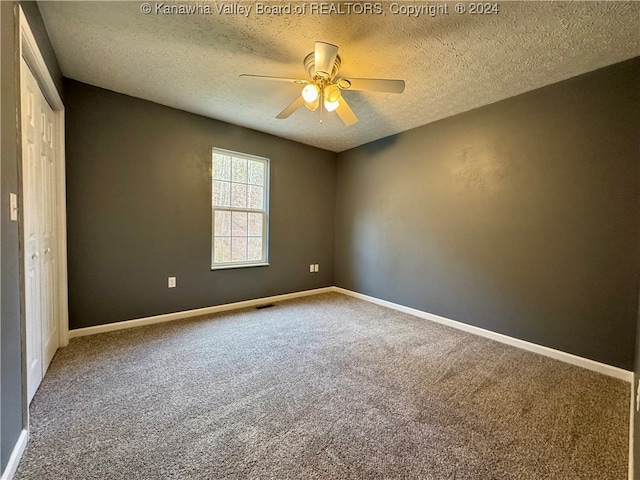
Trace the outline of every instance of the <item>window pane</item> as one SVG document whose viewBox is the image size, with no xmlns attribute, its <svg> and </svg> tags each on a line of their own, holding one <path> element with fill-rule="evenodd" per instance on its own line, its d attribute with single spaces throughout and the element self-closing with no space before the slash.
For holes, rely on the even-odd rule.
<svg viewBox="0 0 640 480">
<path fill-rule="evenodd" d="M 231 183 L 227 182 L 215 180 L 213 182 L 213 206 L 221 206 L 226 207 L 230 206 L 230 199 Z"/>
<path fill-rule="evenodd" d="M 232 237 L 231 261 L 247 261 L 247 237 Z"/>
<path fill-rule="evenodd" d="M 232 212 L 232 236 L 236 237 L 239 236 L 247 236 L 247 230 L 248 214 L 245 212 Z"/>
<path fill-rule="evenodd" d="M 247 260 L 262 260 L 262 237 L 252 237 L 248 239 L 248 256 Z"/>
<path fill-rule="evenodd" d="M 232 182 L 247 183 L 247 160 L 243 158 L 238 158 L 232 157 Z"/>
<path fill-rule="evenodd" d="M 243 154 L 214 149 L 212 156 L 212 177 L 213 233 L 212 237 L 213 249 L 212 267 L 226 268 L 227 264 L 237 264 L 250 265 L 266 261 L 267 211 L 268 174 L 269 165 L 268 160 Z"/>
<path fill-rule="evenodd" d="M 259 186 L 248 185 L 248 208 L 257 209 L 264 209 L 264 187 Z"/>
<path fill-rule="evenodd" d="M 214 154 L 213 171 L 213 179 L 226 180 L 231 180 L 231 157 L 226 155 Z"/>
<path fill-rule="evenodd" d="M 248 213 L 248 235 L 251 236 L 261 237 L 262 235 L 263 218 L 263 214 L 259 213 Z"/>
<path fill-rule="evenodd" d="M 231 207 L 246 208 L 247 206 L 247 185 L 241 184 L 231 183 Z"/>
<path fill-rule="evenodd" d="M 265 163 L 256 161 L 248 161 L 248 183 L 256 185 L 264 186 L 264 177 Z"/>
<path fill-rule="evenodd" d="M 217 263 L 223 262 L 227 262 L 231 261 L 231 239 L 228 237 L 215 237 L 214 244 L 214 262 Z"/>
<path fill-rule="evenodd" d="M 225 211 L 216 211 L 214 219 L 214 234 L 216 237 L 221 236 L 231 236 L 231 212 Z"/>
</svg>

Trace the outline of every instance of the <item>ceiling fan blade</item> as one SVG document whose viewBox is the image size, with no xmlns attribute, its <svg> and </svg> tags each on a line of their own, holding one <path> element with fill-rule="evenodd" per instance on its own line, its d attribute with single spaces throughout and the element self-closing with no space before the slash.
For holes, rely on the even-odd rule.
<svg viewBox="0 0 640 480">
<path fill-rule="evenodd" d="M 335 111 L 340 118 L 346 126 L 350 126 L 358 122 L 358 118 L 343 98 L 341 98 L 338 106 Z"/>
<path fill-rule="evenodd" d="M 287 118 L 299 108 L 304 105 L 304 100 L 300 95 L 295 100 L 276 116 L 277 119 L 283 119 Z"/>
<path fill-rule="evenodd" d="M 316 74 L 327 78 L 331 77 L 338 51 L 338 46 L 324 42 L 316 41 L 315 44 L 315 55 L 314 62 Z"/>
<path fill-rule="evenodd" d="M 380 79 L 352 78 L 339 78 L 336 83 L 343 90 L 358 90 L 373 91 L 395 93 L 403 93 L 405 86 L 404 80 Z"/>
<path fill-rule="evenodd" d="M 245 78 L 261 80 L 277 81 L 282 82 L 292 83 L 299 84 L 307 84 L 311 82 L 301 79 L 286 78 L 282 77 L 266 76 L 246 74 L 241 74 L 238 76 Z"/>
</svg>

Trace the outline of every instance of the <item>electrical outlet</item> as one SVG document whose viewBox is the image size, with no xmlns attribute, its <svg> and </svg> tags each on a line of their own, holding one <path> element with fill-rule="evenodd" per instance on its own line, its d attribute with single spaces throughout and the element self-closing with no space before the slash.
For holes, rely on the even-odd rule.
<svg viewBox="0 0 640 480">
<path fill-rule="evenodd" d="M 316 274 L 319 270 L 319 264 L 314 264 L 314 272 L 316 272 Z"/>
<path fill-rule="evenodd" d="M 310 264 L 309 271 L 310 273 L 314 273 L 315 269 L 314 271 L 314 264 Z"/>
<path fill-rule="evenodd" d="M 168 288 L 175 288 L 176 286 L 176 277 L 168 277 Z"/>
</svg>

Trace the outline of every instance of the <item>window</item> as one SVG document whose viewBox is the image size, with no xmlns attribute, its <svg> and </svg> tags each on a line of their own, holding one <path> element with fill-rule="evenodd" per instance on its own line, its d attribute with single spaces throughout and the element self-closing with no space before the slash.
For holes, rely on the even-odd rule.
<svg viewBox="0 0 640 480">
<path fill-rule="evenodd" d="M 212 269 L 267 265 L 268 213 L 269 159 L 218 149 L 212 149 Z"/>
</svg>

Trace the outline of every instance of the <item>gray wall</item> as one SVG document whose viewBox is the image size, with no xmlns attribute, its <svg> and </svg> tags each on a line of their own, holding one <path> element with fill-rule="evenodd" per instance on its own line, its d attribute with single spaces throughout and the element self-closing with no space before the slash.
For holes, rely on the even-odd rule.
<svg viewBox="0 0 640 480">
<path fill-rule="evenodd" d="M 335 194 L 335 154 L 268 135 L 65 79 L 65 101 L 67 112 L 67 189 L 70 329 L 78 328 L 332 285 Z M 211 216 L 211 191 L 210 168 L 212 146 L 271 158 L 270 224 L 270 266 L 210 271 Z M 167 276 L 177 276 L 177 289 L 167 289 Z M 309 274 L 309 263 L 320 263 L 320 273 Z"/>
<path fill-rule="evenodd" d="M 1 118 L 0 139 L 1 151 L 0 174 L 1 181 L 0 220 L 1 277 L 0 281 L 1 297 L 0 326 L 1 356 L 0 391 L 1 395 L 0 410 L 1 419 L 0 446 L 0 472 L 4 470 L 25 422 L 23 415 L 22 370 L 22 325 L 20 313 L 20 301 L 18 224 L 9 220 L 9 192 L 18 192 L 18 158 L 19 153 L 16 123 L 18 103 L 18 90 L 16 59 L 16 26 L 13 2 L 0 2 L 1 42 L 0 59 L 1 63 L 0 92 Z M 62 85 L 62 79 L 58 65 L 36 4 L 32 2 L 21 2 L 36 39 L 54 79 L 58 85 Z"/>
<path fill-rule="evenodd" d="M 347 151 L 338 156 L 335 279 L 338 286 L 631 370 L 634 365 L 639 276 L 639 187 L 640 59 L 635 59 Z"/>
<path fill-rule="evenodd" d="M 0 394 L 1 433 L 0 470 L 3 471 L 23 426 L 22 389 L 22 368 L 20 305 L 18 267 L 18 224 L 9 220 L 9 192 L 17 192 L 17 167 L 16 94 L 14 50 L 15 52 L 13 6 L 12 2 L 0 2 L 1 18 L 0 32 L 1 58 L 2 65 L 0 82 L 1 150 L 0 176 L 2 197 L 0 203 L 0 221 L 1 277 L 0 281 L 1 295 L 0 327 L 1 375 Z"/>
</svg>

